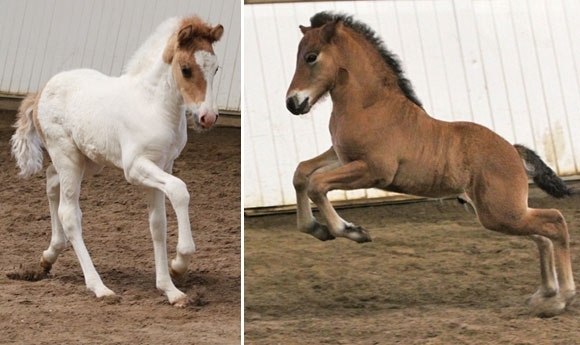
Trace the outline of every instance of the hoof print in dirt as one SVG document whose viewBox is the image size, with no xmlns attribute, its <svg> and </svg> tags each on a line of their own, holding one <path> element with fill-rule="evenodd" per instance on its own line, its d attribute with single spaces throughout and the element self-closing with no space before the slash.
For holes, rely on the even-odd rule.
<svg viewBox="0 0 580 345">
<path fill-rule="evenodd" d="M 14 280 L 30 281 L 31 282 L 39 281 L 50 277 L 49 272 L 43 269 L 36 267 L 32 268 L 30 267 L 26 268 L 21 266 L 18 270 L 14 272 L 10 272 L 6 274 L 7 278 Z"/>
<path fill-rule="evenodd" d="M 121 302 L 121 296 L 117 295 L 108 295 L 106 296 L 100 297 L 99 299 L 103 304 L 112 305 L 120 304 Z"/>
<path fill-rule="evenodd" d="M 203 292 L 199 292 L 199 291 L 192 294 L 194 295 L 190 297 L 188 305 L 195 307 L 201 307 L 205 306 L 209 304 L 209 302 L 205 297 L 205 293 Z"/>
</svg>

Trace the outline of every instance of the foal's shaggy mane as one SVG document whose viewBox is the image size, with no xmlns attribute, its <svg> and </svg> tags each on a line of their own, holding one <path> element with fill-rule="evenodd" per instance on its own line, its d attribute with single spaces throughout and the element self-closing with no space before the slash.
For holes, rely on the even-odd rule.
<svg viewBox="0 0 580 345">
<path fill-rule="evenodd" d="M 320 12 L 310 18 L 312 28 L 318 28 L 329 22 L 342 22 L 344 26 L 349 28 L 360 34 L 368 40 L 377 50 L 385 62 L 393 71 L 396 74 L 398 85 L 406 97 L 414 103 L 422 108 L 422 104 L 413 90 L 411 82 L 406 78 L 398 57 L 387 49 L 383 41 L 367 24 L 354 20 L 352 16 L 343 14 L 327 12 Z"/>
</svg>

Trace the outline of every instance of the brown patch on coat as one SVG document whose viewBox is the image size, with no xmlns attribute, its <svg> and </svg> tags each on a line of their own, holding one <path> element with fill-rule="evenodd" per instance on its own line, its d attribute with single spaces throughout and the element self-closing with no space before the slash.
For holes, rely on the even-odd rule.
<svg viewBox="0 0 580 345">
<path fill-rule="evenodd" d="M 205 98 L 205 94 L 207 87 L 201 68 L 195 61 L 194 53 L 201 50 L 214 54 L 212 44 L 220 39 L 223 34 L 223 26 L 219 24 L 213 27 L 202 21 L 199 17 L 194 16 L 183 19 L 177 32 L 171 36 L 163 53 L 163 61 L 172 66 L 172 72 L 179 89 L 186 103 L 201 103 Z M 184 68 L 191 70 L 191 77 L 184 77 L 182 70 Z"/>
</svg>

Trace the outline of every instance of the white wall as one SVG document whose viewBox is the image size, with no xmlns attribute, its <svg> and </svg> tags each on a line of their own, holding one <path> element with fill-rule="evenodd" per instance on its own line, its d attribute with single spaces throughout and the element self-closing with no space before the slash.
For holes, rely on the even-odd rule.
<svg viewBox="0 0 580 345">
<path fill-rule="evenodd" d="M 221 67 L 215 80 L 219 109 L 239 111 L 241 107 L 241 49 L 240 45 L 241 29 L 241 5 L 239 0 L 214 0 L 210 1 L 196 0 L 77 0 L 0 0 L 0 92 L 21 93 L 36 92 L 53 75 L 61 71 L 81 67 L 93 68 L 110 75 L 119 75 L 127 60 L 162 21 L 169 17 L 196 14 L 213 25 L 220 23 L 225 27 L 224 37 L 214 46 Z"/>
<path fill-rule="evenodd" d="M 317 106 L 308 116 L 294 117 L 285 109 L 285 93 L 294 72 L 296 51 L 301 35 L 297 25 L 309 25 L 309 18 L 319 11 L 332 10 L 350 13 L 379 32 L 389 49 L 399 55 L 419 97 L 430 114 L 438 119 L 475 121 L 492 129 L 510 141 L 525 144 L 533 148 L 561 175 L 580 174 L 580 40 L 576 37 L 580 29 L 580 2 L 573 0 L 409 0 L 405 1 L 353 1 L 252 5 L 244 5 L 244 38 L 245 66 L 244 119 L 245 207 L 295 204 L 295 197 L 291 182 L 294 169 L 298 162 L 315 156 L 331 146 L 327 127 L 330 110 L 330 100 Z M 331 192 L 332 199 L 347 199 L 385 195 L 372 191 Z"/>
</svg>

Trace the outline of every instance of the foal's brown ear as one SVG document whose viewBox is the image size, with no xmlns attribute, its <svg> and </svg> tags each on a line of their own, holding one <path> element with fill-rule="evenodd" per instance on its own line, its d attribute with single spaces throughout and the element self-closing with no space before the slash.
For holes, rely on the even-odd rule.
<svg viewBox="0 0 580 345">
<path fill-rule="evenodd" d="M 321 32 L 321 37 L 324 43 L 329 43 L 332 38 L 335 34 L 336 33 L 337 25 L 341 22 L 334 21 L 333 22 L 329 22 L 322 27 Z"/>
<path fill-rule="evenodd" d="M 192 25 L 188 25 L 180 30 L 177 37 L 178 44 L 181 48 L 189 44 L 193 38 L 193 29 Z"/>
<path fill-rule="evenodd" d="M 307 27 L 300 25 L 299 26 L 299 27 L 303 35 L 305 34 L 312 29 L 311 27 Z"/>
<path fill-rule="evenodd" d="M 214 42 L 217 41 L 219 41 L 223 34 L 224 30 L 223 26 L 220 24 L 218 24 L 218 25 L 211 29 L 210 34 L 211 37 Z"/>
</svg>

